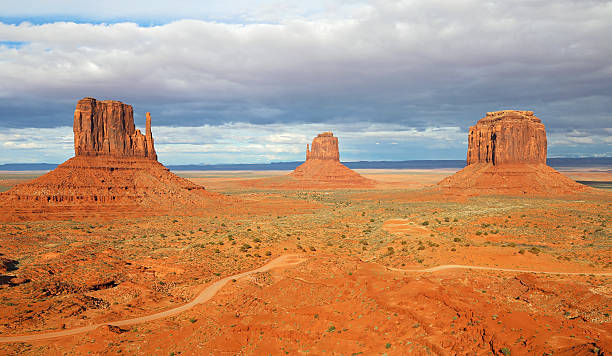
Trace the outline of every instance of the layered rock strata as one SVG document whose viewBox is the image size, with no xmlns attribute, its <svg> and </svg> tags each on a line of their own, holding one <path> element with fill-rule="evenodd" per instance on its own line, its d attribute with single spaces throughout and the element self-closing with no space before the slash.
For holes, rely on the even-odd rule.
<svg viewBox="0 0 612 356">
<path fill-rule="evenodd" d="M 338 138 L 333 136 L 333 132 L 326 132 L 319 134 L 312 140 L 312 150 L 307 143 L 306 150 L 306 160 L 330 160 L 339 161 L 339 153 Z"/>
<path fill-rule="evenodd" d="M 82 156 L 145 157 L 157 161 L 151 129 L 151 120 L 150 113 L 146 113 L 146 135 L 135 129 L 132 106 L 113 100 L 98 101 L 93 98 L 82 98 L 77 104 L 74 114 L 74 122 L 73 126 L 75 155 Z"/>
<path fill-rule="evenodd" d="M 490 112 L 470 128 L 468 140 L 467 165 L 464 169 L 438 183 L 438 187 L 448 192 L 463 195 L 497 194 L 514 195 L 532 194 L 553 195 L 569 194 L 590 189 L 568 178 L 546 165 L 547 145 L 545 128 L 540 119 L 534 116 L 532 111 L 503 110 L 505 111 Z"/>
<path fill-rule="evenodd" d="M 312 186 L 335 187 L 349 187 L 370 186 L 374 185 L 374 181 L 363 177 L 359 174 L 340 163 L 339 154 L 338 138 L 333 136 L 333 132 L 324 132 L 314 138 L 311 145 L 306 147 L 306 161 L 295 169 L 289 176 L 299 181 L 298 184 L 304 187 Z"/>
<path fill-rule="evenodd" d="M 534 116 L 532 111 L 526 111 L 504 110 L 505 111 L 490 112 L 474 126 L 470 127 L 468 141 L 467 164 L 488 163 L 495 165 L 510 163 L 523 163 L 546 164 L 547 144 L 545 128 L 540 119 Z"/>
<path fill-rule="evenodd" d="M 146 214 L 197 206 L 201 207 L 211 195 L 202 187 L 172 173 L 157 160 L 151 129 L 151 116 L 147 113 L 145 136 L 135 129 L 132 106 L 116 101 L 98 101 L 92 98 L 84 98 L 78 102 L 74 117 L 75 156 L 60 165 L 54 170 L 30 182 L 17 185 L 7 192 L 0 194 L 0 220 L 27 220 L 33 218 L 49 218 L 82 217 L 102 213 L 120 216 Z"/>
</svg>

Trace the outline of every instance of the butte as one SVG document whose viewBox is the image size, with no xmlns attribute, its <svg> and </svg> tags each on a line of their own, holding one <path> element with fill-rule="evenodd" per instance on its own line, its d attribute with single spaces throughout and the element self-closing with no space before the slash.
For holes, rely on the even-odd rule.
<svg viewBox="0 0 612 356">
<path fill-rule="evenodd" d="M 318 135 L 313 140 L 311 145 L 306 145 L 306 161 L 295 169 L 289 176 L 303 186 L 324 187 L 370 187 L 374 185 L 374 181 L 366 178 L 342 164 L 339 159 L 339 151 L 338 138 L 333 136 L 333 132 L 325 132 Z"/>
<path fill-rule="evenodd" d="M 490 112 L 469 129 L 467 160 L 467 166 L 453 175 L 442 180 L 437 186 L 444 192 L 461 195 L 566 195 L 588 190 L 589 188 L 568 178 L 546 165 L 547 143 L 545 127 L 532 111 L 503 110 L 505 111 Z"/>
<path fill-rule="evenodd" d="M 98 101 L 92 97 L 79 100 L 76 107 L 73 126 L 75 155 L 52 171 L 30 182 L 17 185 L 7 192 L 0 194 L 0 220 L 62 219 L 103 215 L 113 217 L 144 215 L 159 212 L 177 211 L 185 208 L 202 207 L 210 204 L 212 195 L 202 187 L 172 173 L 158 161 L 151 129 L 150 113 L 146 114 L 146 131 L 144 135 L 135 129 L 132 106 L 113 100 Z"/>
<path fill-rule="evenodd" d="M 366 178 L 342 164 L 339 159 L 339 153 L 338 138 L 333 136 L 332 132 L 323 132 L 313 139 L 312 145 L 306 145 L 306 161 L 289 174 L 281 177 L 276 177 L 244 180 L 239 183 L 244 186 L 277 189 L 323 189 L 346 188 L 366 188 L 375 186 L 376 182 Z"/>
</svg>

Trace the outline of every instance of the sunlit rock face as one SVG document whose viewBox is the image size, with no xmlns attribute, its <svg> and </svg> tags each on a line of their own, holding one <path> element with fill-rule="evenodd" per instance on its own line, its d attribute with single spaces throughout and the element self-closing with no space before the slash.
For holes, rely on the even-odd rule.
<svg viewBox="0 0 612 356">
<path fill-rule="evenodd" d="M 475 125 L 470 128 L 468 142 L 467 164 L 488 163 L 499 165 L 510 163 L 521 163 L 546 164 L 547 144 L 545 128 L 540 119 L 534 116 L 532 111 L 503 110 L 503 111 L 490 112 Z"/>
<path fill-rule="evenodd" d="M 328 160 L 339 161 L 339 157 L 338 138 L 334 137 L 332 132 L 325 132 L 318 135 L 313 139 L 311 147 L 307 145 L 306 160 Z"/>
<path fill-rule="evenodd" d="M 527 194 L 542 195 L 564 195 L 589 190 L 589 188 L 564 176 L 546 164 L 547 144 L 545 127 L 532 111 L 503 110 L 489 113 L 470 128 L 468 140 L 467 166 L 458 172 L 442 180 L 436 186 L 445 192 L 454 195 L 523 195 Z"/>
<path fill-rule="evenodd" d="M 109 100 L 99 101 L 93 98 L 82 98 L 77 104 L 74 114 L 74 123 L 73 127 L 75 152 L 75 156 L 101 156 L 124 157 L 146 157 L 153 160 L 157 160 L 151 129 L 151 120 L 150 113 L 147 113 L 146 130 L 146 135 L 135 129 L 132 106 L 119 101 Z"/>
<path fill-rule="evenodd" d="M 184 210 L 192 211 L 210 204 L 215 199 L 209 199 L 213 194 L 206 192 L 203 187 L 172 173 L 157 160 L 151 129 L 151 115 L 147 113 L 145 135 L 135 129 L 132 106 L 113 100 L 99 101 L 93 98 L 83 98 L 77 104 L 74 116 L 74 133 L 75 155 L 52 171 L 32 181 L 16 185 L 10 190 L 0 194 L 0 220 L 58 219 L 83 217 L 101 214 L 105 216 L 134 216 Z"/>
</svg>

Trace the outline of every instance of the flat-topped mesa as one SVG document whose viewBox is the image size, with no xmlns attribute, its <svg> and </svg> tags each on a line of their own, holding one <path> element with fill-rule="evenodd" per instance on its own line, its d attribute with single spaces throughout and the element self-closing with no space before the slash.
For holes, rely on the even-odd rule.
<svg viewBox="0 0 612 356">
<path fill-rule="evenodd" d="M 147 113 L 146 130 L 146 135 L 135 129 L 132 106 L 119 101 L 109 100 L 99 101 L 93 98 L 82 98 L 77 104 L 74 114 L 74 121 L 73 130 L 74 134 L 75 156 L 101 156 L 124 157 L 145 157 L 152 160 L 157 160 L 151 129 L 151 120 L 150 113 Z"/>
<path fill-rule="evenodd" d="M 306 154 L 306 161 L 313 160 L 331 160 L 339 162 L 339 157 L 338 138 L 333 136 L 333 132 L 325 132 L 318 135 L 313 139 L 311 147 L 307 143 Z"/>
<path fill-rule="evenodd" d="M 504 111 L 488 112 L 487 116 L 478 121 L 475 126 L 470 127 L 468 141 L 467 164 L 488 163 L 496 165 L 515 163 L 546 164 L 547 144 L 545 128 L 540 119 L 534 116 L 532 111 L 502 110 Z"/>
</svg>

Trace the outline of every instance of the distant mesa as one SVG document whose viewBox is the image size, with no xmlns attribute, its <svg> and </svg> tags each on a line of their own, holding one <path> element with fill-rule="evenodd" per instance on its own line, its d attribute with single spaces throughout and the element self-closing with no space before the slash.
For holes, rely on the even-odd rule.
<svg viewBox="0 0 612 356">
<path fill-rule="evenodd" d="M 295 169 L 289 176 L 297 180 L 303 185 L 338 187 L 368 187 L 374 185 L 374 181 L 363 177 L 359 174 L 340 163 L 339 154 L 338 138 L 333 136 L 333 132 L 325 132 L 318 135 L 313 140 L 311 145 L 306 147 L 306 161 Z"/>
<path fill-rule="evenodd" d="M 517 195 L 526 194 L 569 194 L 590 189 L 564 176 L 546 164 L 547 144 L 545 127 L 532 111 L 503 110 L 489 113 L 470 128 L 468 138 L 467 167 L 438 183 L 438 187 L 446 191 L 464 195 L 497 194 Z"/>
<path fill-rule="evenodd" d="M 339 153 L 338 138 L 333 136 L 333 132 L 325 132 L 318 135 L 313 139 L 312 144 L 312 151 L 307 143 L 306 150 L 306 160 L 330 160 L 339 161 Z"/>
<path fill-rule="evenodd" d="M 78 101 L 74 115 L 74 137 L 75 155 L 52 171 L 30 182 L 17 185 L 7 192 L 0 194 L 0 220 L 28 220 L 35 217 L 54 218 L 81 217 L 102 214 L 110 216 L 140 215 L 205 205 L 213 194 L 205 191 L 204 187 L 195 184 L 172 173 L 158 161 L 151 129 L 151 115 L 147 113 L 145 135 L 135 129 L 132 106 L 113 100 L 99 101 L 93 98 L 85 98 Z"/>
</svg>

